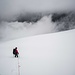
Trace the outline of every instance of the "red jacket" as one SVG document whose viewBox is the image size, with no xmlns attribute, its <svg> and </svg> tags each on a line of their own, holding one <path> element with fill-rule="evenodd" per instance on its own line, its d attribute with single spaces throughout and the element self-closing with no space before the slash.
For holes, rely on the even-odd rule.
<svg viewBox="0 0 75 75">
<path fill-rule="evenodd" d="M 19 54 L 18 50 L 16 50 L 16 54 Z"/>
</svg>

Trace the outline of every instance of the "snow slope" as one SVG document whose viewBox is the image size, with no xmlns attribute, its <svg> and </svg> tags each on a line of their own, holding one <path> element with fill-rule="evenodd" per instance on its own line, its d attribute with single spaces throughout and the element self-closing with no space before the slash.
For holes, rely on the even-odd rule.
<svg viewBox="0 0 75 75">
<path fill-rule="evenodd" d="M 75 75 L 75 29 L 73 30 L 72 30 L 56 33 L 41 35 L 30 37 L 28 37 L 20 39 L 9 41 L 4 43 L 0 43 L 0 75 Z M 17 46 L 20 54 L 19 57 L 20 58 L 15 58 L 12 53 L 12 49 L 16 46 Z"/>
</svg>

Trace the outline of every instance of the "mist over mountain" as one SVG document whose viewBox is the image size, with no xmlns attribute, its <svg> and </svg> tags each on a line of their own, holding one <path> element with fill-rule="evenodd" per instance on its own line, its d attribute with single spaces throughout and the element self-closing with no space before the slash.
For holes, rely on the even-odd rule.
<svg viewBox="0 0 75 75">
<path fill-rule="evenodd" d="M 29 22 L 27 23 L 32 22 L 36 22 L 40 20 L 43 16 L 42 13 L 28 13 L 24 14 L 21 14 L 17 17 L 16 21 L 21 22 Z"/>
<path fill-rule="evenodd" d="M 13 22 L 17 22 L 15 21 L 22 22 L 35 22 L 39 21 L 42 17 L 47 16 L 48 16 L 52 13 L 50 12 L 21 12 L 12 16 L 4 16 L 6 17 L 2 16 L 0 18 L 0 22 L 2 21 Z"/>
<path fill-rule="evenodd" d="M 30 36 L 42 34 L 52 33 L 57 32 L 64 31 L 72 29 L 75 29 L 75 12 L 73 11 L 69 12 L 55 12 L 51 13 L 53 12 L 48 12 L 34 13 L 28 12 L 30 13 L 21 13 L 11 17 L 6 17 L 2 19 L 0 19 L 0 41 L 3 40 L 10 40 L 18 38 Z"/>
<path fill-rule="evenodd" d="M 55 22 L 58 28 L 58 31 L 61 31 L 73 29 L 75 28 L 75 12 L 70 12 L 68 13 L 59 13 L 61 14 L 54 13 L 52 16 L 52 21 Z"/>
</svg>

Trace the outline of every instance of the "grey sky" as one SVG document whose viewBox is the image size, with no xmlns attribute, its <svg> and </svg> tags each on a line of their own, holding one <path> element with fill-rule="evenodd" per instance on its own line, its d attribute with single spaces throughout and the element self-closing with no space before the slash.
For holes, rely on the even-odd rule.
<svg viewBox="0 0 75 75">
<path fill-rule="evenodd" d="M 47 11 L 59 10 L 63 10 L 74 9 L 75 5 L 75 0 L 0 0 L 0 15 L 3 15 L 1 14 L 6 15 L 12 15 L 18 13 L 22 11 L 44 11 L 49 10 Z"/>
</svg>

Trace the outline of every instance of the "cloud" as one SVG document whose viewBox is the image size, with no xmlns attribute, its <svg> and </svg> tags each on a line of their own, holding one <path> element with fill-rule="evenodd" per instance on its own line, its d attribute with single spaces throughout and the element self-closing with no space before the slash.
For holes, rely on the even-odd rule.
<svg viewBox="0 0 75 75">
<path fill-rule="evenodd" d="M 49 16 L 44 16 L 42 19 L 35 23 L 31 23 L 23 22 L 24 23 L 20 22 L 9 22 L 11 23 L 7 22 L 2 22 L 0 28 L 0 41 L 2 40 L 6 40 L 4 41 L 18 38 L 24 37 L 36 35 L 40 34 L 44 34 L 52 32 L 54 32 L 58 29 L 54 28 L 57 26 L 55 24 L 51 22 L 51 15 Z"/>
<path fill-rule="evenodd" d="M 75 0 L 0 0 L 0 15 L 9 16 L 16 14 L 17 14 L 24 11 L 24 12 L 29 11 L 31 12 L 32 10 L 32 12 L 37 11 L 49 11 L 47 10 L 51 11 L 62 10 L 70 10 L 74 9 L 75 5 Z"/>
<path fill-rule="evenodd" d="M 63 16 L 62 12 L 61 14 L 57 14 L 56 12 L 56 15 L 52 14 L 50 15 L 44 16 L 39 20 L 36 22 L 29 22 L 29 23 L 25 21 L 26 22 L 17 22 L 19 21 L 13 22 L 1 22 L 0 25 L 0 41 L 6 41 L 19 38 L 31 36 L 35 35 L 44 34 L 56 32 L 68 30 L 73 29 L 75 29 L 75 13 L 67 13 L 66 16 Z M 52 18 L 56 19 L 54 20 L 56 21 L 52 21 Z M 53 17 L 54 16 L 56 17 Z"/>
</svg>

